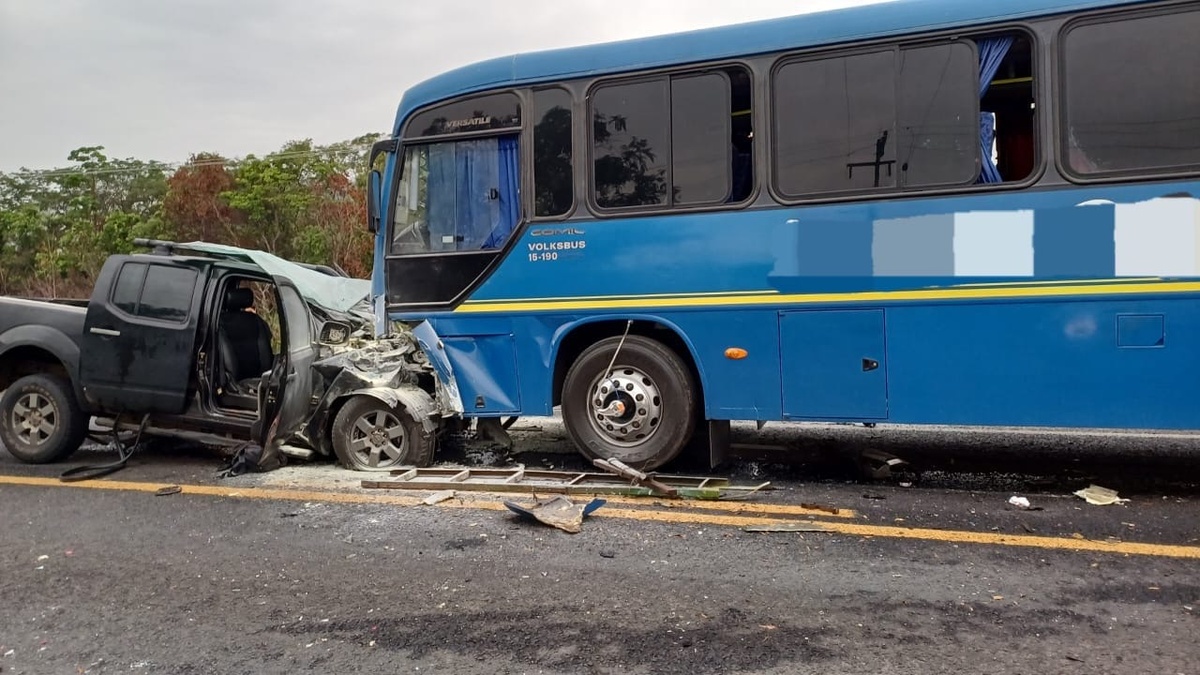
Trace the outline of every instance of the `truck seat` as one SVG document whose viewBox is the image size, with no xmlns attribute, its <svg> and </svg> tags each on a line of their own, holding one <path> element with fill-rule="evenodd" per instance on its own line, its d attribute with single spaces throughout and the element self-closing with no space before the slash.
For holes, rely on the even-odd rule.
<svg viewBox="0 0 1200 675">
<path fill-rule="evenodd" d="M 263 374 L 272 369 L 273 359 L 270 328 L 264 320 L 253 312 L 245 311 L 253 306 L 253 291 L 247 288 L 229 288 L 226 293 L 218 333 L 218 345 L 225 382 L 224 389 L 230 393 L 256 396 L 259 383 Z"/>
</svg>

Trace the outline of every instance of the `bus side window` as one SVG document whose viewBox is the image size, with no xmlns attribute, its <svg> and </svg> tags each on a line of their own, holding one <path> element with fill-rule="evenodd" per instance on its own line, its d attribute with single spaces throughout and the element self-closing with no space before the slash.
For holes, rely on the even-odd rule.
<svg viewBox="0 0 1200 675">
<path fill-rule="evenodd" d="M 727 203 L 738 203 L 748 198 L 753 191 L 754 185 L 752 92 L 750 73 L 745 69 L 737 67 L 727 69 L 731 87 L 731 119 L 732 175 L 733 185 Z"/>
<path fill-rule="evenodd" d="M 553 217 L 566 215 L 573 205 L 574 199 L 572 124 L 572 98 L 570 93 L 562 89 L 555 88 L 534 91 L 534 156 L 533 160 L 535 217 Z"/>
<path fill-rule="evenodd" d="M 979 179 L 979 183 L 1020 182 L 1033 173 L 1036 163 L 1035 127 L 1036 108 L 1033 72 L 1033 46 L 1028 36 L 1019 33 L 973 37 L 979 53 L 981 77 L 980 124 L 983 169 Z"/>
</svg>

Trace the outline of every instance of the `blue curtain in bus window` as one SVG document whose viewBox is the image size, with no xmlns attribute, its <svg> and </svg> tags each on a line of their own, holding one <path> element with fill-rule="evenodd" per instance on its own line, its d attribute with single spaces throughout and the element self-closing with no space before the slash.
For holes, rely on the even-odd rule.
<svg viewBox="0 0 1200 675">
<path fill-rule="evenodd" d="M 519 147 L 516 135 L 501 137 L 498 141 L 498 185 L 497 196 L 499 204 L 498 213 L 498 221 L 483 245 L 484 249 L 502 248 L 517 226 L 520 217 L 519 196 Z"/>
<path fill-rule="evenodd" d="M 434 144 L 429 152 L 427 196 L 427 217 L 429 225 L 431 251 L 468 251 L 503 247 L 519 222 L 518 144 L 516 135 L 499 139 L 494 138 Z"/>
<path fill-rule="evenodd" d="M 429 147 L 428 157 L 426 195 L 426 217 L 429 237 L 428 250 L 432 252 L 452 251 L 457 250 L 457 192 L 456 143 L 439 143 Z"/>
<path fill-rule="evenodd" d="M 977 43 L 980 59 L 980 100 L 985 95 L 1001 63 L 1014 42 L 1014 37 L 1009 36 L 981 40 Z M 992 150 L 995 128 L 995 114 L 988 112 L 980 112 L 980 138 L 982 154 L 982 173 L 980 181 L 986 183 L 999 183 L 1003 180 L 992 158 Z"/>
<path fill-rule="evenodd" d="M 479 250 L 499 223 L 499 205 L 498 196 L 499 174 L 498 141 L 494 138 L 464 141 L 456 143 L 457 175 L 457 218 L 458 250 Z"/>
</svg>

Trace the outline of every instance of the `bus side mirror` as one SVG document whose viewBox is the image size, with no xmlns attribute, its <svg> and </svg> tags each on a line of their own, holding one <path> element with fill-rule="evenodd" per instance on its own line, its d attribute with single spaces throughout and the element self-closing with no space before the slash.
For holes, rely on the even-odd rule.
<svg viewBox="0 0 1200 675">
<path fill-rule="evenodd" d="M 367 207 L 368 231 L 374 235 L 380 230 L 380 212 L 381 212 L 379 200 L 380 196 L 382 179 L 380 172 L 376 170 L 372 170 L 368 176 L 367 195 L 368 202 Z"/>
</svg>

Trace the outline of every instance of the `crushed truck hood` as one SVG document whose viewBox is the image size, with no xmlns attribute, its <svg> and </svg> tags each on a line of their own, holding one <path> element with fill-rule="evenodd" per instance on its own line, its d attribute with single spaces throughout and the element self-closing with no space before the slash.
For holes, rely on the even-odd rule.
<svg viewBox="0 0 1200 675">
<path fill-rule="evenodd" d="M 302 296 L 316 305 L 341 312 L 348 312 L 357 305 L 369 301 L 372 283 L 368 280 L 328 275 L 262 251 L 204 242 L 189 242 L 181 247 L 201 252 L 231 258 L 255 264 L 269 274 L 285 277 L 294 283 Z"/>
</svg>

